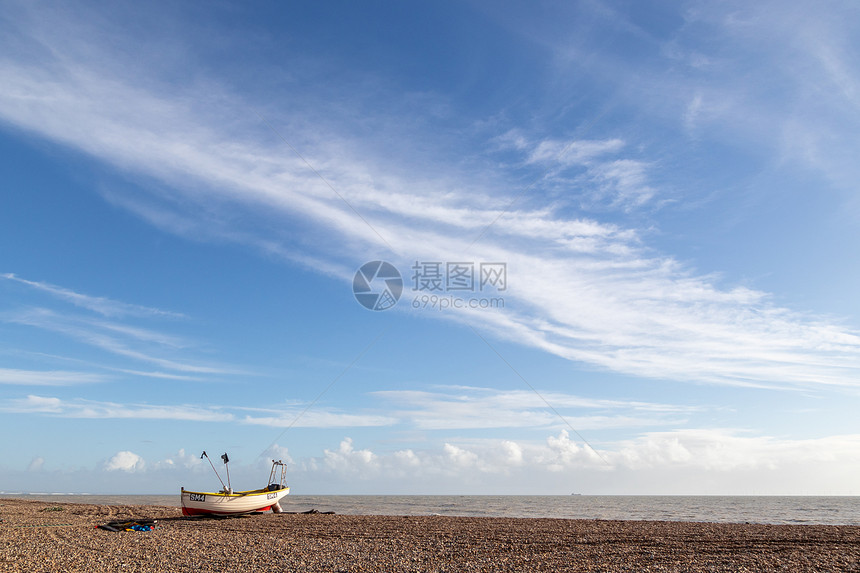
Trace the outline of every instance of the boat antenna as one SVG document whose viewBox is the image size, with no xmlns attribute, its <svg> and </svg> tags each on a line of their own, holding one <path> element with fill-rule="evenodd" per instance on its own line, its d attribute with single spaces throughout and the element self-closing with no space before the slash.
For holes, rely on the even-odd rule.
<svg viewBox="0 0 860 573">
<path fill-rule="evenodd" d="M 226 485 L 225 487 L 223 481 L 220 477 L 214 465 L 205 450 L 203 452 L 200 457 L 200 459 L 206 457 L 212 467 L 212 468 L 222 485 L 222 488 L 226 489 Z"/>
<path fill-rule="evenodd" d="M 225 465 L 227 475 L 228 479 L 228 490 L 232 491 L 232 489 L 230 481 L 229 468 L 228 464 L 229 460 L 227 453 L 225 452 L 221 457 Z"/>
</svg>

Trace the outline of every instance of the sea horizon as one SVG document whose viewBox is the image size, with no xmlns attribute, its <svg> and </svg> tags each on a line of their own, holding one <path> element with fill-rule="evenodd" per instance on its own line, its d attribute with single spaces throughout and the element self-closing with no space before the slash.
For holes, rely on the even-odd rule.
<svg viewBox="0 0 860 573">
<path fill-rule="evenodd" d="M 860 496 L 822 495 L 627 495 L 612 494 L 596 495 L 580 494 L 558 495 L 446 495 L 329 494 L 325 495 L 291 495 L 281 504 L 285 512 L 299 513 L 313 510 L 352 515 L 427 515 L 471 517 L 518 518 L 543 518 L 611 520 L 830 525 L 860 525 Z M 180 507 L 180 494 L 108 494 L 0 492 L 0 497 L 101 505 L 150 505 Z"/>
</svg>

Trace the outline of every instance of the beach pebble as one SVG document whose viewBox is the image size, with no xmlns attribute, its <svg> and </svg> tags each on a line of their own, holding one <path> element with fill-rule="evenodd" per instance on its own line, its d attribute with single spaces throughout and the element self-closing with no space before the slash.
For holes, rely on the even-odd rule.
<svg viewBox="0 0 860 573">
<path fill-rule="evenodd" d="M 774 525 L 665 522 L 418 516 L 368 516 L 309 514 L 267 514 L 220 520 L 190 520 L 182 518 L 178 508 L 141 506 L 100 506 L 77 504 L 53 504 L 18 499 L 2 501 L 0 511 L 0 571 L 18 572 L 191 571 L 270 572 L 507 572 L 566 571 L 636 572 L 681 571 L 689 572 L 784 571 L 850 571 L 860 569 L 860 526 Z M 110 532 L 95 527 L 118 519 L 158 519 L 154 531 Z M 62 510 L 44 511 L 59 506 Z"/>
</svg>

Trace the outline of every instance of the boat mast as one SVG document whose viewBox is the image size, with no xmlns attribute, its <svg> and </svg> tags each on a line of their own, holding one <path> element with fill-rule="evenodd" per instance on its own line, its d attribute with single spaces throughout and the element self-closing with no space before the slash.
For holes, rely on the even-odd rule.
<svg viewBox="0 0 860 573">
<path fill-rule="evenodd" d="M 230 481 L 229 468 L 228 464 L 229 460 L 227 453 L 225 452 L 221 457 L 224 462 L 228 479 L 228 483 L 227 490 L 228 488 L 228 493 L 232 493 L 232 489 Z"/>
<path fill-rule="evenodd" d="M 226 491 L 227 487 L 224 485 L 223 481 L 217 471 L 217 470 L 205 450 L 200 456 L 201 460 L 204 456 L 208 460 L 213 470 L 218 478 L 220 483 L 221 483 L 223 489 Z"/>
</svg>

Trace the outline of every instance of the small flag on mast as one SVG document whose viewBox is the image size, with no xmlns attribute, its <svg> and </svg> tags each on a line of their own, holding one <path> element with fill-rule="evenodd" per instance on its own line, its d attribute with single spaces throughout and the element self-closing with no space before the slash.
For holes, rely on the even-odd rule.
<svg viewBox="0 0 860 573">
<path fill-rule="evenodd" d="M 224 463 L 226 464 L 230 461 L 229 460 L 227 453 L 224 453 L 221 457 Z"/>
</svg>

